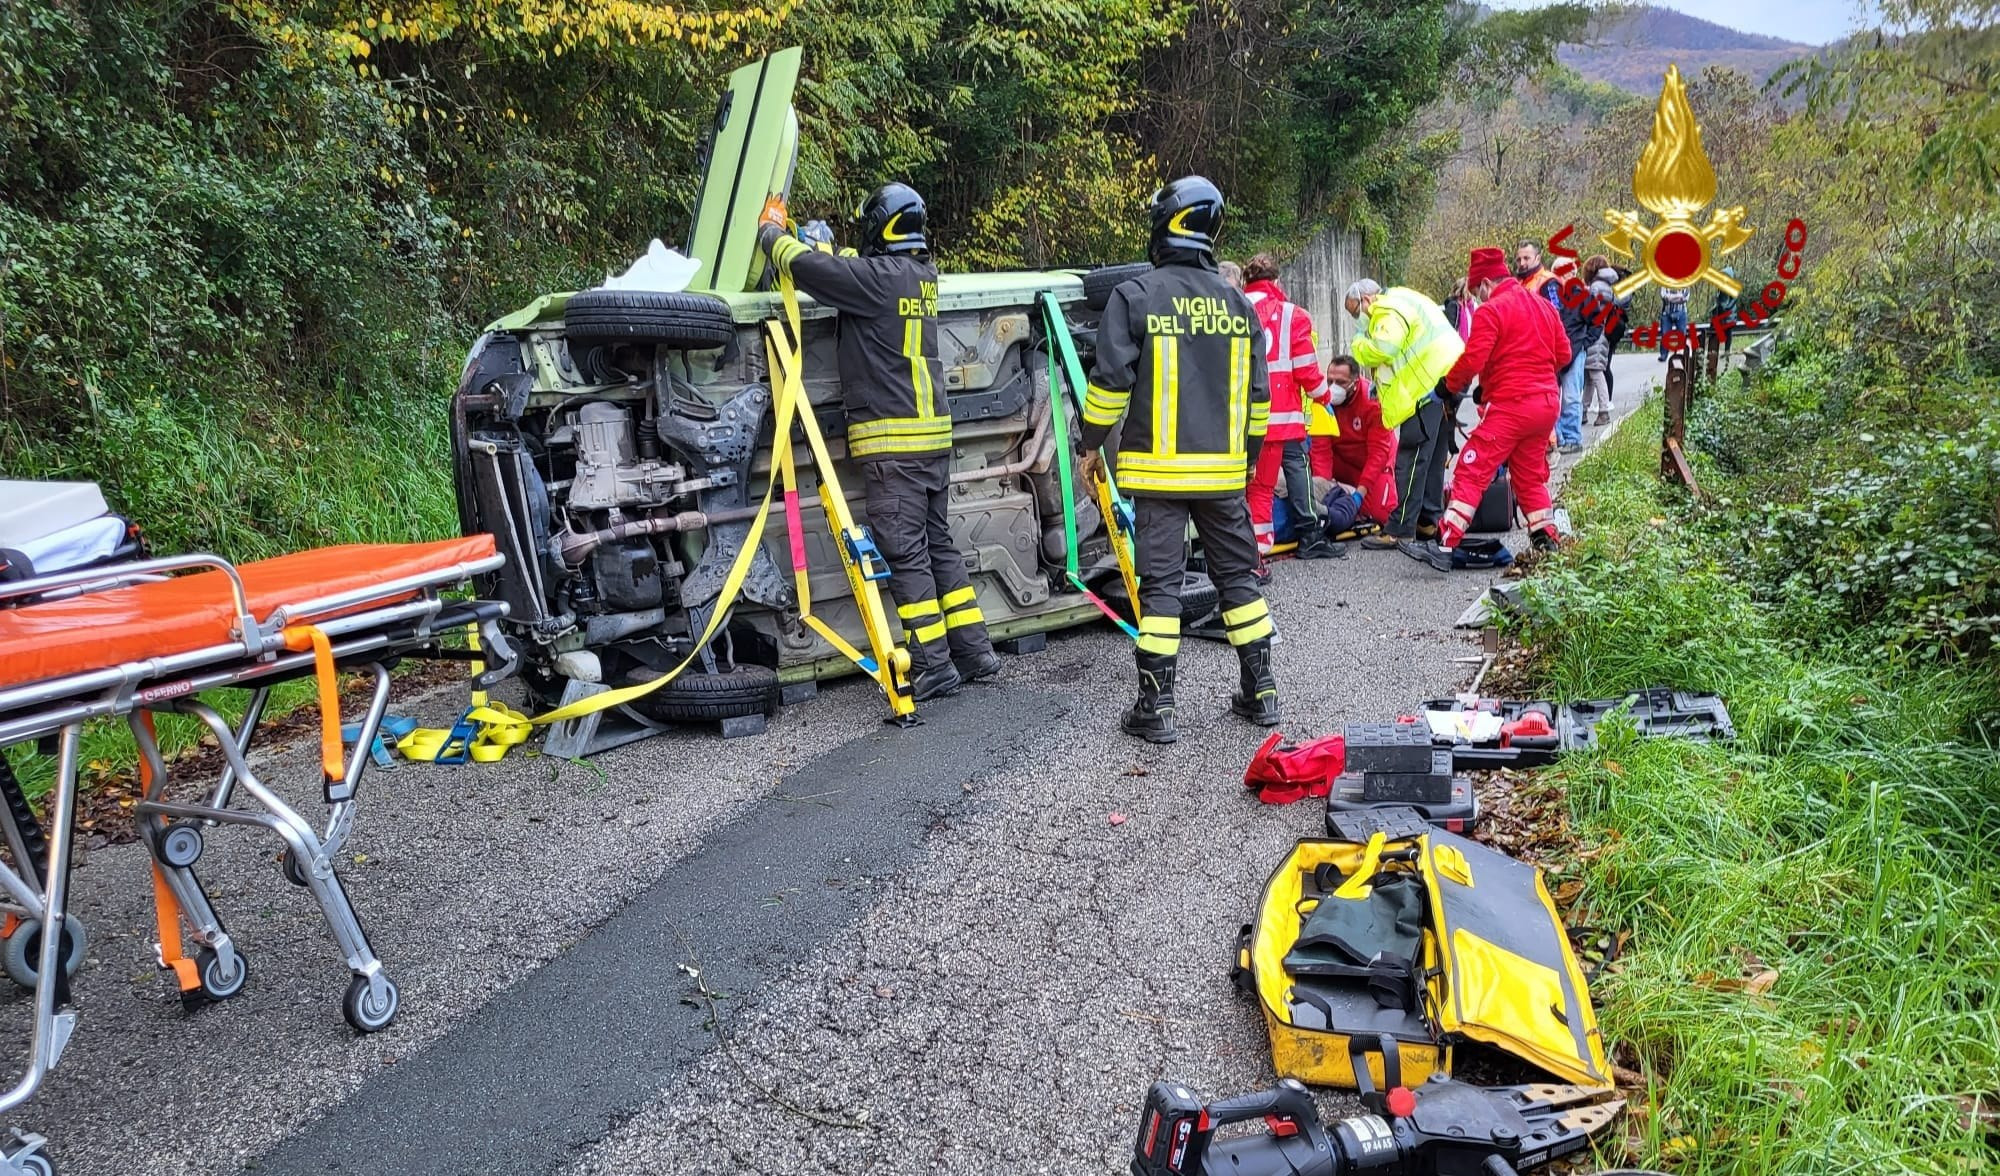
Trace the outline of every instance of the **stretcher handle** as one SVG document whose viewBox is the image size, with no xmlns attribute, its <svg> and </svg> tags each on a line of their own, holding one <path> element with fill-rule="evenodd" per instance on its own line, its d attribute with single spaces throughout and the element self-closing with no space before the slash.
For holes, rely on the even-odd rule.
<svg viewBox="0 0 2000 1176">
<path fill-rule="evenodd" d="M 150 574 L 205 567 L 223 572 L 230 582 L 232 598 L 246 641 L 257 630 L 250 615 L 246 590 L 234 565 L 221 557 L 206 553 L 190 553 L 182 555 L 144 560 L 107 567 L 38 576 L 26 580 L 0 584 L 0 599 L 39 594 L 63 587 L 90 584 L 104 584 L 106 589 L 125 586 L 123 581 Z"/>
</svg>

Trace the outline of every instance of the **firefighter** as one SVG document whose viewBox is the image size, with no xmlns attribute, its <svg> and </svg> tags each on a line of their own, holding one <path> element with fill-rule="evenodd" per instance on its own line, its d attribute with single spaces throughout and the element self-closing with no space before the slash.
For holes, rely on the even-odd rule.
<svg viewBox="0 0 2000 1176">
<path fill-rule="evenodd" d="M 912 695 L 917 702 L 950 693 L 963 683 L 991 677 L 1001 669 L 947 516 L 953 422 L 941 393 L 936 322 L 937 274 L 927 249 L 924 201 L 912 188 L 893 182 L 874 191 L 857 211 L 858 251 L 850 255 L 820 251 L 785 232 L 785 208 L 775 197 L 766 208 L 758 241 L 776 266 L 817 301 L 839 311 L 837 357 L 847 419 L 847 453 L 862 468 L 868 524 L 891 572 L 889 585 L 910 649 Z"/>
<path fill-rule="evenodd" d="M 1270 253 L 1259 253 L 1243 267 L 1244 292 L 1255 308 L 1267 338 L 1267 364 L 1270 374 L 1270 423 L 1253 469 L 1247 497 L 1260 557 L 1274 548 L 1273 496 L 1281 471 L 1285 479 L 1300 559 L 1330 558 L 1345 553 L 1324 541 L 1313 511 L 1311 478 L 1307 458 L 1307 427 L 1303 404 L 1308 397 L 1331 409 L 1330 392 L 1315 352 L 1310 314 L 1292 302 L 1277 281 L 1277 263 Z"/>
<path fill-rule="evenodd" d="M 1481 302 L 1463 353 L 1444 378 L 1448 389 L 1458 394 L 1477 377 L 1485 413 L 1461 450 L 1436 541 L 1405 541 L 1402 550 L 1442 571 L 1453 569 L 1452 555 L 1500 465 L 1508 466 L 1516 498 L 1527 517 L 1531 539 L 1537 548 L 1551 548 L 1559 542 L 1551 517 L 1546 440 L 1560 409 L 1559 373 L 1572 362 L 1572 350 L 1559 313 L 1508 273 L 1505 256 L 1498 248 L 1480 248 L 1470 254 L 1466 286 Z"/>
<path fill-rule="evenodd" d="M 1256 581 L 1257 549 L 1245 498 L 1249 447 L 1265 434 L 1268 422 L 1269 379 L 1259 318 L 1247 298 L 1221 279 L 1213 250 L 1225 207 L 1220 191 L 1205 178 L 1190 175 L 1156 191 L 1151 204 L 1150 272 L 1116 287 L 1102 312 L 1083 418 L 1085 476 L 1094 476 L 1098 450 L 1121 417 L 1125 418 L 1116 459 L 1117 484 L 1136 501 L 1136 566 L 1140 578 L 1139 697 L 1120 721 L 1123 731 L 1157 744 L 1177 739 L 1174 685 L 1180 639 L 1187 528 L 1191 520 L 1203 544 L 1209 574 L 1220 589 L 1223 625 L 1241 663 L 1240 687 L 1231 700 L 1232 712 L 1258 725 L 1276 725 L 1281 717 L 1271 662 L 1272 623 Z"/>
</svg>

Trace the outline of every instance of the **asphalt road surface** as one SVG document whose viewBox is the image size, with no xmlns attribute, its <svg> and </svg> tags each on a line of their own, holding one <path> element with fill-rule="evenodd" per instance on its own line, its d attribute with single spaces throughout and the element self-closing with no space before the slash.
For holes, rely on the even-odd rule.
<svg viewBox="0 0 2000 1176">
<path fill-rule="evenodd" d="M 402 988 L 402 1017 L 387 1032 L 357 1039 L 339 1014 L 346 973 L 306 893 L 280 880 L 273 841 L 246 830 L 217 831 L 199 868 L 253 969 L 242 996 L 188 1015 L 155 965 L 147 867 L 136 845 L 96 851 L 75 873 L 75 908 L 90 929 L 90 956 L 76 984 L 79 1031 L 43 1092 L 5 1124 L 45 1133 L 65 1176 L 520 1174 L 1066 1173 L 1123 1171 L 1145 1086 L 1166 1075 L 1220 1095 L 1271 1081 L 1262 1022 L 1226 979 L 1231 942 L 1268 873 L 1294 839 L 1321 830 L 1321 805 L 1260 806 L 1239 783 L 1262 732 L 1228 715 L 1235 664 L 1228 647 L 1191 639 L 1182 658 L 1180 743 L 1156 749 L 1116 731 L 1133 689 L 1129 642 L 1105 626 L 1055 636 L 1045 651 L 1010 659 L 999 679 L 927 708 L 923 726 L 890 729 L 869 686 L 849 681 L 781 714 L 765 735 L 726 742 L 698 729 L 668 734 L 576 764 L 518 753 L 495 765 L 371 771 L 343 873 L 377 951 Z M 1438 573 L 1395 552 L 1354 551 L 1342 561 L 1280 563 L 1268 597 L 1284 638 L 1275 654 L 1289 735 L 1312 737 L 1463 687 L 1478 646 L 1452 623 L 1492 577 Z M 314 748 L 301 743 L 266 764 L 268 780 L 315 813 Z M 1648 356 L 1619 358 L 1621 417 L 1663 370 Z M 394 707 L 431 723 L 448 721 L 464 694 L 453 687 Z M 25 1057 L 27 1001 L 9 994 L 0 1013 Z"/>
</svg>

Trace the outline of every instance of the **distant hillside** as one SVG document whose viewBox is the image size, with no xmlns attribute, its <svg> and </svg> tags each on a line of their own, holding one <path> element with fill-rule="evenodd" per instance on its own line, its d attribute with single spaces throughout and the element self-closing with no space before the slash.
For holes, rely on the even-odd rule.
<svg viewBox="0 0 2000 1176">
<path fill-rule="evenodd" d="M 1694 75 L 1710 65 L 1728 66 L 1761 82 L 1784 63 L 1815 52 L 1815 47 L 1743 32 L 1662 7 L 1648 5 L 1608 8 L 1593 28 L 1590 44 L 1563 47 L 1558 57 L 1588 80 L 1602 81 L 1639 94 L 1655 94 L 1668 65 L 1678 63 L 1684 73 Z"/>
</svg>

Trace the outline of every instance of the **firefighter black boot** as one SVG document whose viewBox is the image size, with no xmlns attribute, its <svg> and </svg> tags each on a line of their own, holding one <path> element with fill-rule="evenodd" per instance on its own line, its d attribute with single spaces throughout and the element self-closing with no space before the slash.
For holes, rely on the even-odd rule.
<svg viewBox="0 0 2000 1176">
<path fill-rule="evenodd" d="M 1121 729 L 1126 733 L 1156 744 L 1174 743 L 1178 737 L 1175 719 L 1174 679 L 1177 656 L 1141 652 L 1136 653 L 1139 678 L 1139 698 L 1121 719 Z"/>
<path fill-rule="evenodd" d="M 963 682 L 968 683 L 990 679 L 999 673 L 1002 667 L 1000 657 L 990 648 L 963 655 L 954 655 L 952 661 Z"/>
<path fill-rule="evenodd" d="M 1241 667 L 1240 690 L 1230 699 L 1233 713 L 1259 726 L 1276 726 L 1281 720 L 1275 680 L 1271 667 L 1271 638 L 1264 637 L 1237 647 Z"/>
<path fill-rule="evenodd" d="M 922 702 L 952 693 L 962 686 L 963 678 L 944 648 L 944 641 L 938 640 L 925 645 L 915 645 L 910 650 L 912 661 L 910 680 L 913 702 Z"/>
</svg>

